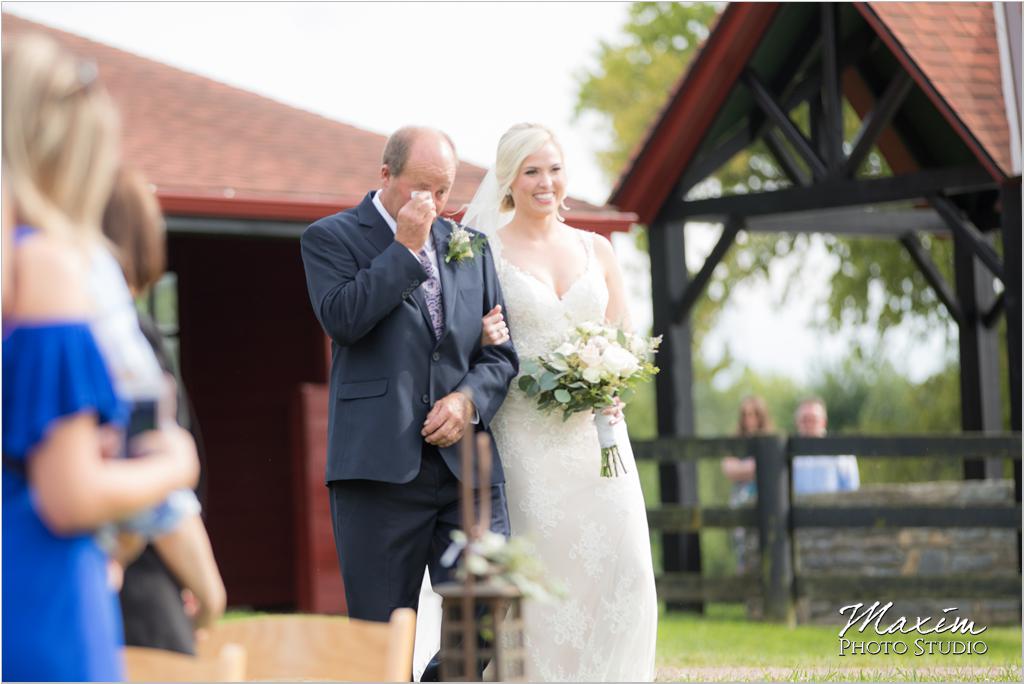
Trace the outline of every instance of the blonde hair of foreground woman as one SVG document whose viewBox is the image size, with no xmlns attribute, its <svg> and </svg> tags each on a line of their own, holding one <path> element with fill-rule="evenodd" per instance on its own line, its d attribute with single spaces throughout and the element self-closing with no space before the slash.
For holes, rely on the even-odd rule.
<svg viewBox="0 0 1024 684">
<path fill-rule="evenodd" d="M 42 35 L 25 35 L 9 40 L 4 48 L 2 67 L 2 151 L 6 174 L 5 181 L 16 208 L 18 221 L 48 233 L 57 233 L 65 237 L 99 239 L 101 215 L 112 187 L 119 160 L 119 117 L 109 96 L 99 83 L 97 69 L 93 63 L 76 60 L 52 40 Z"/>
</svg>

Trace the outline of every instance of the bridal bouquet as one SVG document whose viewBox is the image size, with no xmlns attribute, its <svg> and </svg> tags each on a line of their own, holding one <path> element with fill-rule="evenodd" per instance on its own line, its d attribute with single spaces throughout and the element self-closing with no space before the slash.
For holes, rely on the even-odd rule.
<svg viewBox="0 0 1024 684">
<path fill-rule="evenodd" d="M 600 410 L 614 405 L 616 397 L 628 403 L 640 383 L 649 381 L 658 371 L 651 359 L 661 343 L 661 337 L 649 338 L 625 332 L 620 329 L 595 323 L 585 323 L 578 326 L 561 345 L 554 350 L 535 359 L 522 361 L 522 376 L 517 384 L 530 397 L 536 397 L 539 409 L 547 411 L 562 410 L 564 421 L 577 412 L 594 411 L 601 450 L 601 477 L 618 476 L 620 468 L 625 472 L 610 420 Z"/>
</svg>

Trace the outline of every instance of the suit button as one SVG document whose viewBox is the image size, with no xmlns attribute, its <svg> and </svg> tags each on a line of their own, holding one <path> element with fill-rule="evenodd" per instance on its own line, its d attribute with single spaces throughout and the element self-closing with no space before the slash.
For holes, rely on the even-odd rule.
<svg viewBox="0 0 1024 684">
<path fill-rule="evenodd" d="M 422 394 L 421 399 L 422 403 L 427 404 L 429 404 L 430 400 L 428 394 Z"/>
<path fill-rule="evenodd" d="M 435 351 L 432 355 L 432 360 L 436 362 L 440 360 L 440 353 Z"/>
</svg>

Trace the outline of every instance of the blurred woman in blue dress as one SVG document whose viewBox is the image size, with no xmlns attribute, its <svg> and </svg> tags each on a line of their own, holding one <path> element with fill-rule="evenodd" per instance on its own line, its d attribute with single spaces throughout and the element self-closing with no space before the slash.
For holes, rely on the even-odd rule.
<svg viewBox="0 0 1024 684">
<path fill-rule="evenodd" d="M 4 182 L 15 209 L 14 242 L 8 265 L 15 277 L 4 297 L 2 371 L 3 428 L 2 609 L 3 680 L 84 681 L 124 679 L 120 653 L 121 629 L 116 592 L 108 580 L 108 556 L 97 544 L 94 530 L 159 503 L 173 490 L 194 485 L 199 472 L 194 443 L 183 429 L 167 426 L 145 432 L 133 444 L 134 459 L 112 458 L 120 450 L 124 410 L 89 325 L 96 306 L 88 286 L 93 256 L 101 241 L 99 222 L 119 161 L 117 116 L 109 97 L 99 83 L 95 66 L 74 59 L 46 37 L 26 36 L 6 41 L 3 54 L 2 115 Z"/>
</svg>

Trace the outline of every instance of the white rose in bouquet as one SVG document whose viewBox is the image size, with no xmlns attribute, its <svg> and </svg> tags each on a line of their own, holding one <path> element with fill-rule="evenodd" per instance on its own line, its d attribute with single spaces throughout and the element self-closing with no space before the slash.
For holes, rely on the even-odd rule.
<svg viewBox="0 0 1024 684">
<path fill-rule="evenodd" d="M 577 352 L 578 349 L 577 346 L 569 342 L 565 342 L 558 347 L 555 351 L 555 354 L 559 354 L 568 357 Z"/>
<path fill-rule="evenodd" d="M 602 358 L 602 350 L 594 340 L 590 340 L 580 352 L 579 357 L 584 366 L 589 369 L 599 369 Z"/>
<path fill-rule="evenodd" d="M 636 357 L 630 352 L 618 346 L 610 346 L 603 352 L 602 357 L 603 367 L 611 374 L 620 378 L 627 377 L 639 369 L 639 363 Z"/>
<path fill-rule="evenodd" d="M 649 342 L 642 337 L 638 336 L 633 336 L 629 343 L 630 352 L 637 357 L 642 358 L 653 351 L 649 347 Z"/>
</svg>

